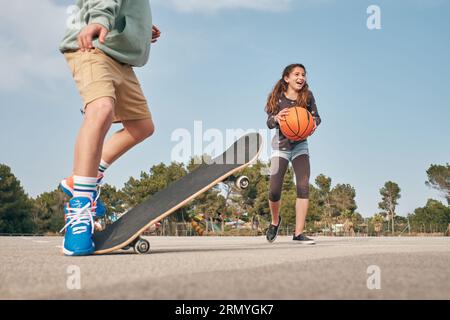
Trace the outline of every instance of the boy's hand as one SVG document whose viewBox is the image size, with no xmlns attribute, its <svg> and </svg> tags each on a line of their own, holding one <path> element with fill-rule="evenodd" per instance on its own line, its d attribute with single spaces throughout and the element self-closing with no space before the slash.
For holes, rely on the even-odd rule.
<svg viewBox="0 0 450 320">
<path fill-rule="evenodd" d="M 154 25 L 152 27 L 152 36 L 151 43 L 153 43 L 157 42 L 157 41 L 161 34 L 160 30 Z"/>
<path fill-rule="evenodd" d="M 103 25 L 99 24 L 89 24 L 81 30 L 77 38 L 78 44 L 82 52 L 89 51 L 94 48 L 92 43 L 93 39 L 98 38 L 99 42 L 103 44 L 108 33 L 108 31 Z"/>
</svg>

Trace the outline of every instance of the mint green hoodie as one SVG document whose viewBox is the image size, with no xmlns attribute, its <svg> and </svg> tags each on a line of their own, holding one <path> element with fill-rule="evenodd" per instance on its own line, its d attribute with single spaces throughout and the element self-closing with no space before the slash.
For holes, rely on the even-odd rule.
<svg viewBox="0 0 450 320">
<path fill-rule="evenodd" d="M 97 39 L 93 43 L 94 46 L 100 49 L 117 61 L 139 67 L 145 65 L 148 60 L 150 51 L 152 32 L 152 21 L 151 10 L 149 0 L 77 0 L 70 21 L 65 35 L 60 45 L 60 52 L 79 49 L 77 41 L 77 37 L 79 33 L 86 25 L 94 23 L 101 24 L 107 28 L 109 32 L 103 45 Z"/>
</svg>

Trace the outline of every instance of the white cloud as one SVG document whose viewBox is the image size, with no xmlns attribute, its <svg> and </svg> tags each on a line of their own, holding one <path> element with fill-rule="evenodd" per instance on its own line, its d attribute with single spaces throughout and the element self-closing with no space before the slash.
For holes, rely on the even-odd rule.
<svg viewBox="0 0 450 320">
<path fill-rule="evenodd" d="M 68 71 L 63 59 L 58 50 L 59 43 L 63 36 L 66 26 L 65 22 L 67 18 L 66 7 L 57 6 L 51 0 L 30 1 L 26 0 L 4 1 L 0 15 L 0 56 L 2 75 L 0 79 L 0 91 L 15 91 L 21 89 L 38 81 L 47 82 L 60 79 L 66 76 Z"/>
<path fill-rule="evenodd" d="M 152 2 L 158 5 L 162 5 L 171 7 L 180 12 L 187 13 L 197 12 L 208 13 L 214 13 L 226 9 L 230 10 L 233 9 L 247 9 L 265 11 L 283 11 L 289 8 L 289 7 L 293 0 L 156 0 Z"/>
</svg>

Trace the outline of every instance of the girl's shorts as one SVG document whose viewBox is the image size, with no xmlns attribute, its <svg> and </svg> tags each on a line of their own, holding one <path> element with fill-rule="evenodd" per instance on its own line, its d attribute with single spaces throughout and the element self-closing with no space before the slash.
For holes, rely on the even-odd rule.
<svg viewBox="0 0 450 320">
<path fill-rule="evenodd" d="M 292 150 L 273 150 L 272 155 L 271 153 L 271 158 L 276 157 L 281 157 L 291 162 L 297 157 L 304 154 L 309 155 L 308 143 L 307 140 L 305 140 L 301 142 L 297 144 L 296 144 Z"/>
</svg>

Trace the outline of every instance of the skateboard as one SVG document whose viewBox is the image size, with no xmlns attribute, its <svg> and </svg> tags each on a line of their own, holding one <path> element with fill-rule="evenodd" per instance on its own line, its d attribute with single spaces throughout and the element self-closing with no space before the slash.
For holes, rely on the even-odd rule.
<svg viewBox="0 0 450 320">
<path fill-rule="evenodd" d="M 208 162 L 200 164 L 197 168 L 180 179 L 170 184 L 164 189 L 159 191 L 129 211 L 112 224 L 106 226 L 104 230 L 94 233 L 95 254 L 106 254 L 117 250 L 133 248 L 136 253 L 147 253 L 150 249 L 150 243 L 141 236 L 143 232 L 205 192 L 221 182 L 233 183 L 239 189 L 244 189 L 251 183 L 246 176 L 236 176 L 237 173 L 256 161 L 262 149 L 262 136 L 257 133 L 251 133 L 241 137 L 230 146 L 225 152 Z"/>
</svg>

